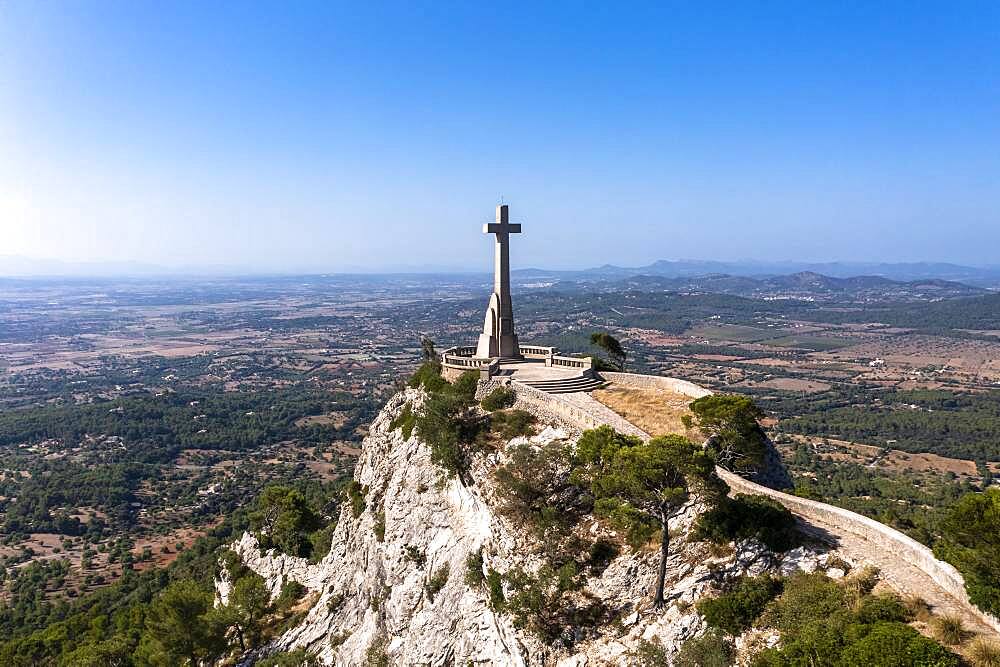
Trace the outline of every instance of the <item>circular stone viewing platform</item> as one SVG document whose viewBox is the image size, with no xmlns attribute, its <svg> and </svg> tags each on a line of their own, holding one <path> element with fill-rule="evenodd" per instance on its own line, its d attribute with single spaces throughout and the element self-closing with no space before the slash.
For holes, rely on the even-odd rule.
<svg viewBox="0 0 1000 667">
<path fill-rule="evenodd" d="M 557 348 L 529 345 L 519 345 L 521 358 L 480 358 L 475 356 L 476 347 L 455 347 L 444 351 L 441 356 L 445 378 L 453 379 L 470 370 L 478 370 L 481 378 L 520 383 L 551 393 L 569 393 L 592 390 L 603 385 L 604 381 L 594 371 L 592 359 L 588 357 L 565 356 L 558 354 Z"/>
</svg>

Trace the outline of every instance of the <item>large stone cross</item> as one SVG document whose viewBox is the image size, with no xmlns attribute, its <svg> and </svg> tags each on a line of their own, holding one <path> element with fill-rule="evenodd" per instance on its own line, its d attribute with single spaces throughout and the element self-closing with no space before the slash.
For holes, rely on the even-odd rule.
<svg viewBox="0 0 1000 667">
<path fill-rule="evenodd" d="M 520 357 L 518 343 L 514 328 L 510 289 L 509 244 L 509 234 L 521 232 L 521 224 L 509 224 L 508 205 L 502 204 L 496 207 L 496 223 L 483 224 L 483 233 L 488 234 L 495 234 L 494 288 L 487 311 L 483 331 L 479 338 L 476 356 L 482 358 L 516 358 Z"/>
</svg>

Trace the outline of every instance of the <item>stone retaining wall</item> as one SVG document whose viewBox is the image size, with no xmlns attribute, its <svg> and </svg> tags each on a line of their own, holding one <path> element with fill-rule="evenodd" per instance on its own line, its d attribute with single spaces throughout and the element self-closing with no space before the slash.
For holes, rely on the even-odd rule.
<svg viewBox="0 0 1000 667">
<path fill-rule="evenodd" d="M 510 383 L 515 391 L 516 397 L 515 408 L 524 409 L 556 422 L 571 431 L 580 432 L 587 429 L 594 428 L 602 424 L 594 416 L 580 409 L 553 395 L 521 383 Z"/>
<path fill-rule="evenodd" d="M 910 563 L 927 575 L 945 591 L 983 620 L 988 625 L 1000 633 L 1000 620 L 984 612 L 970 602 L 966 592 L 963 577 L 952 565 L 936 559 L 930 549 L 900 532 L 872 519 L 845 509 L 781 492 L 746 479 L 718 467 L 716 472 L 735 492 L 772 497 L 798 516 L 834 526 L 843 531 L 859 536 L 874 546 Z M 539 410 L 545 415 L 556 415 L 562 421 L 576 422 L 577 430 L 594 428 L 607 422 L 618 430 L 649 437 L 644 432 L 627 422 L 631 429 L 621 429 L 619 424 L 573 405 L 561 398 L 517 383 L 515 387 L 519 401 L 527 407 Z M 602 376 L 612 382 L 629 386 L 665 389 L 696 398 L 712 394 L 710 390 L 680 379 L 624 373 L 601 372 Z"/>
</svg>

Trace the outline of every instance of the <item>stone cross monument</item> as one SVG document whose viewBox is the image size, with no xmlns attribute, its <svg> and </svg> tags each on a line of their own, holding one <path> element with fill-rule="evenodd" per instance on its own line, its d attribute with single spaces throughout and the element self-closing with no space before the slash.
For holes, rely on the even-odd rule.
<svg viewBox="0 0 1000 667">
<path fill-rule="evenodd" d="M 513 316 L 510 289 L 509 244 L 509 234 L 521 232 L 521 224 L 509 224 L 508 205 L 502 204 L 496 207 L 496 222 L 483 225 L 484 234 L 495 234 L 494 290 L 491 296 L 486 314 L 483 332 L 479 337 L 476 354 L 477 358 L 520 358 L 517 336 L 514 332 Z"/>
</svg>

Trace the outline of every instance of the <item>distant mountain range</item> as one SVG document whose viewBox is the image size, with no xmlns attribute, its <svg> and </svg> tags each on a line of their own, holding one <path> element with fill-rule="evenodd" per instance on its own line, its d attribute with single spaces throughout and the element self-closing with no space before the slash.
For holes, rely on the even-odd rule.
<svg viewBox="0 0 1000 667">
<path fill-rule="evenodd" d="M 817 283 L 821 278 L 838 279 L 861 279 L 874 288 L 876 278 L 899 282 L 930 281 L 950 281 L 981 288 L 1000 288 L 1000 266 L 973 267 L 947 263 L 918 262 L 914 263 L 878 263 L 834 262 L 824 263 L 744 261 L 728 262 L 705 260 L 660 260 L 646 266 L 628 267 L 609 265 L 579 270 L 555 270 L 532 268 L 513 270 L 512 277 L 518 283 L 603 283 L 641 277 L 651 277 L 675 279 L 696 278 L 701 286 L 713 281 L 721 289 L 728 284 L 734 293 L 756 288 L 756 284 L 747 283 L 744 288 L 737 287 L 739 278 L 752 278 L 762 280 L 786 277 L 793 281 Z M 244 268 L 220 266 L 190 267 L 169 267 L 129 261 L 99 262 L 70 262 L 29 258 L 11 255 L 0 255 L 0 277 L 111 277 L 246 276 L 253 272 Z M 403 273 L 418 275 L 424 273 L 453 274 L 470 277 L 485 272 L 479 271 L 468 273 L 452 269 L 428 266 L 378 272 L 370 271 L 361 272 L 372 275 Z M 857 289 L 860 285 L 848 286 L 829 282 L 824 289 L 830 290 Z M 293 275 L 293 272 L 267 272 L 271 275 Z M 303 269 L 302 274 L 319 273 L 310 269 Z M 331 273 L 354 273 L 354 271 L 339 271 Z M 675 288 L 682 288 L 685 283 L 678 283 Z M 769 288 L 780 285 L 772 283 Z"/>
<path fill-rule="evenodd" d="M 639 275 L 615 280 L 608 283 L 618 289 L 688 291 L 725 294 L 756 298 L 774 299 L 779 298 L 813 300 L 847 300 L 863 302 L 902 301 L 925 301 L 975 296 L 988 293 L 987 289 L 952 281 L 933 279 L 898 281 L 878 276 L 855 276 L 841 279 L 812 272 L 799 272 L 786 275 L 757 278 L 724 274 L 710 274 L 705 276 L 672 278 L 664 276 Z"/>
<path fill-rule="evenodd" d="M 917 262 L 913 263 L 878 263 L 834 262 L 824 263 L 744 261 L 736 262 L 724 262 L 705 260 L 660 260 L 649 265 L 637 267 L 624 267 L 609 265 L 575 271 L 554 271 L 534 268 L 515 271 L 519 280 L 533 279 L 538 280 L 602 281 L 638 276 L 655 276 L 673 278 L 686 278 L 711 276 L 752 277 L 761 278 L 792 275 L 818 275 L 833 278 L 874 277 L 898 281 L 941 280 L 958 282 L 981 287 L 1000 287 L 1000 266 L 972 267 L 948 263 Z"/>
</svg>

